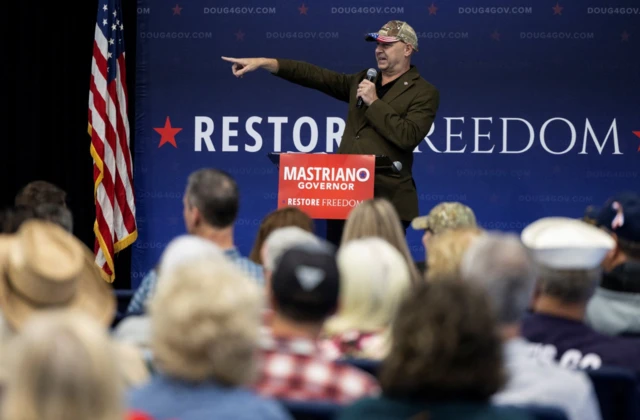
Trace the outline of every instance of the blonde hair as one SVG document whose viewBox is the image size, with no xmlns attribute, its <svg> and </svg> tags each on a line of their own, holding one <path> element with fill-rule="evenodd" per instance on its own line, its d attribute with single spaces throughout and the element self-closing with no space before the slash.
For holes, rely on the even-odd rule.
<svg viewBox="0 0 640 420">
<path fill-rule="evenodd" d="M 154 362 L 160 370 L 171 376 L 190 381 L 202 381 L 213 379 L 225 385 L 237 386 L 247 383 L 253 376 L 253 357 L 257 344 L 260 312 L 262 300 L 258 287 L 230 262 L 224 259 L 199 259 L 161 271 L 157 292 L 150 303 L 151 330 L 151 346 L 154 356 Z"/>
<path fill-rule="evenodd" d="M 427 255 L 427 270 L 425 275 L 426 281 L 431 281 L 443 278 L 458 278 L 460 275 L 461 264 L 465 254 L 475 238 L 481 236 L 483 231 L 479 228 L 471 227 L 469 228 L 460 228 L 448 230 L 433 236 L 430 240 Z"/>
<path fill-rule="evenodd" d="M 104 328 L 85 314 L 65 310 L 36 315 L 15 338 L 11 344 L 11 351 L 2 357 L 12 357 L 7 383 L 6 392 L 2 406 L 4 419 L 19 420 L 123 420 L 124 414 L 122 382 L 112 344 Z"/>
<path fill-rule="evenodd" d="M 352 240 L 367 237 L 378 237 L 384 239 L 398 250 L 403 256 L 407 264 L 413 282 L 418 283 L 422 280 L 409 250 L 406 240 L 405 233 L 398 215 L 392 204 L 386 199 L 378 198 L 364 201 L 353 209 L 346 220 L 341 241 L 341 246 Z"/>
<path fill-rule="evenodd" d="M 337 260 L 341 276 L 341 285 L 338 313 L 327 321 L 325 332 L 329 336 L 343 333 L 352 330 L 364 332 L 379 332 L 387 329 L 395 316 L 397 309 L 411 287 L 411 280 L 410 273 L 405 260 L 399 251 L 381 238 L 371 237 L 351 241 L 339 249 Z"/>
</svg>

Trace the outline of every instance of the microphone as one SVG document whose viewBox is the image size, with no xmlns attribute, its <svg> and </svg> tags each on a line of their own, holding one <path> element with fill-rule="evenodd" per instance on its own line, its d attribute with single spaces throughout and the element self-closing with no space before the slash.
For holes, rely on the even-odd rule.
<svg viewBox="0 0 640 420">
<path fill-rule="evenodd" d="M 366 79 L 370 81 L 375 83 L 375 81 L 377 77 L 377 73 L 376 69 L 372 68 L 369 68 L 366 74 Z M 357 103 L 357 108 L 361 108 L 363 105 L 363 101 L 361 97 L 359 97 Z"/>
<path fill-rule="evenodd" d="M 392 165 L 395 171 L 399 173 L 402 169 L 403 167 L 402 163 L 398 161 L 394 161 Z"/>
</svg>

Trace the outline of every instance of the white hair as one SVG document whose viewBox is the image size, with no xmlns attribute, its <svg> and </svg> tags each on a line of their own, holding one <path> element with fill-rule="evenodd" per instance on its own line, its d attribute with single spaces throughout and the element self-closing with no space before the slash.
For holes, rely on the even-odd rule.
<svg viewBox="0 0 640 420">
<path fill-rule="evenodd" d="M 388 242 L 378 237 L 368 237 L 349 241 L 339 249 L 337 259 L 341 280 L 338 313 L 328 321 L 325 328 L 328 335 L 340 334 L 351 330 L 369 332 L 375 332 L 383 330 L 388 327 L 394 318 L 398 307 L 406 295 L 412 284 L 411 272 L 404 257 L 401 252 Z"/>
<path fill-rule="evenodd" d="M 206 259 L 200 259 L 188 264 L 176 266 L 170 270 L 163 270 L 159 278 L 157 292 L 150 303 L 151 345 L 155 365 L 166 374 L 189 381 L 197 382 L 213 379 L 225 385 L 236 386 L 247 384 L 252 380 L 254 373 L 255 352 L 257 347 L 262 297 L 259 287 L 252 281 L 231 261 Z"/>
<path fill-rule="evenodd" d="M 322 240 L 312 233 L 295 226 L 289 226 L 274 230 L 266 239 L 263 245 L 263 260 L 264 268 L 269 271 L 274 271 L 277 262 L 282 255 L 288 250 L 294 247 L 301 246 L 318 246 L 322 245 Z"/>
<path fill-rule="evenodd" d="M 121 372 L 115 346 L 102 326 L 87 315 L 73 310 L 52 310 L 32 317 L 25 327 L 3 351 L 3 358 L 9 358 L 5 363 L 8 369 L 2 405 L 2 419 L 42 420 L 77 419 L 118 420 L 123 418 L 125 409 L 122 404 L 124 387 L 121 381 Z"/>
<path fill-rule="evenodd" d="M 477 284 L 486 290 L 496 313 L 499 322 L 506 325 L 519 322 L 526 311 L 533 293 L 537 276 L 536 266 L 531 256 L 516 234 L 500 233 L 485 233 L 473 241 L 463 257 L 460 270 L 463 281 Z"/>
<path fill-rule="evenodd" d="M 222 251 L 217 245 L 210 241 L 194 235 L 181 235 L 170 241 L 162 254 L 158 271 L 167 270 L 171 270 L 178 266 L 190 263 L 196 260 L 212 258 L 216 259 L 224 255 Z"/>
</svg>

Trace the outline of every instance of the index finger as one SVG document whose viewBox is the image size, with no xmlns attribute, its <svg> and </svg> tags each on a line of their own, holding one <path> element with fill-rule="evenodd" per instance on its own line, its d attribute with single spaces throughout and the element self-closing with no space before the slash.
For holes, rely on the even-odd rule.
<svg viewBox="0 0 640 420">
<path fill-rule="evenodd" d="M 239 61 L 239 60 L 235 58 L 222 56 L 221 58 L 226 61 L 234 63 L 238 63 Z"/>
</svg>

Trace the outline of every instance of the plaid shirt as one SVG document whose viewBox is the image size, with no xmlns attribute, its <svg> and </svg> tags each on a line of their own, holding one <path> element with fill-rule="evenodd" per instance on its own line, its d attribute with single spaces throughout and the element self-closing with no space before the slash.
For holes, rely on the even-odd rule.
<svg viewBox="0 0 640 420">
<path fill-rule="evenodd" d="M 145 306 L 147 301 L 154 295 L 157 283 L 157 273 L 155 268 L 147 273 L 131 300 L 127 309 L 127 315 L 133 314 L 137 314 L 145 312 Z M 241 255 L 235 247 L 224 251 L 225 255 L 245 273 L 256 281 L 259 285 L 264 285 L 264 275 L 263 268 L 249 259 Z"/>
<path fill-rule="evenodd" d="M 341 404 L 348 404 L 363 397 L 379 394 L 379 387 L 375 378 L 368 374 L 352 366 L 333 361 L 323 356 L 316 342 L 306 339 L 275 338 L 271 335 L 264 336 L 261 343 L 262 353 L 262 361 L 257 380 L 254 385 L 256 391 L 263 396 L 279 399 L 306 401 L 323 401 Z"/>
<path fill-rule="evenodd" d="M 386 337 L 384 332 L 366 332 L 351 330 L 321 340 L 320 346 L 324 354 L 331 359 L 353 358 L 373 360 L 381 360 L 386 356 L 387 352 Z"/>
</svg>

